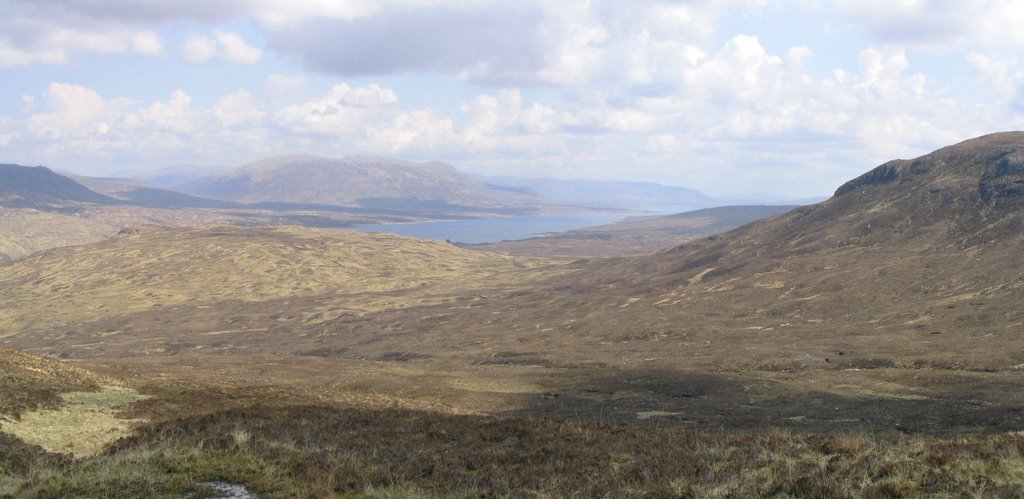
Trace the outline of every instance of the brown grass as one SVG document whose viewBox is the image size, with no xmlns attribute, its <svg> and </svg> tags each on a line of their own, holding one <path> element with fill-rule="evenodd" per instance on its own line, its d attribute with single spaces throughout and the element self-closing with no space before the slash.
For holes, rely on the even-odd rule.
<svg viewBox="0 0 1024 499">
<path fill-rule="evenodd" d="M 16 209 L 0 207 L 0 264 L 46 249 L 94 242 L 114 235 L 120 228 L 110 224 L 65 214 L 45 212 L 33 209 Z"/>
<path fill-rule="evenodd" d="M 521 497 L 671 496 L 678 497 L 901 497 L 922 495 L 1008 497 L 1024 495 L 1024 437 L 1008 434 L 950 440 L 920 437 L 879 439 L 866 435 L 813 436 L 787 433 L 717 434 L 677 428 L 629 427 L 526 418 L 499 419 L 391 410 L 368 410 L 302 405 L 245 407 L 148 426 L 133 437 L 121 441 L 101 456 L 70 461 L 48 461 L 38 454 L 26 473 L 12 475 L 22 480 L 15 493 L 32 496 L 171 496 L 201 489 L 201 482 L 220 480 L 243 484 L 255 492 L 272 497 L 374 496 Z"/>
<path fill-rule="evenodd" d="M 459 292 L 488 287 L 511 280 L 534 280 L 544 275 L 520 272 L 549 263 L 541 260 L 467 251 L 444 243 L 423 241 L 384 234 L 289 228 L 263 228 L 169 229 L 149 228 L 139 234 L 70 249 L 53 250 L 15 262 L 0 277 L 0 323 L 10 334 L 17 331 L 124 315 L 183 304 L 218 304 L 224 302 L 260 302 L 316 297 L 317 306 L 303 310 L 303 322 L 321 322 L 346 314 L 442 302 Z"/>
<path fill-rule="evenodd" d="M 76 391 L 97 391 L 101 384 L 112 385 L 119 384 L 115 379 L 72 366 L 58 360 L 0 347 L 0 427 L 4 418 L 18 418 L 22 413 L 40 408 L 56 408 L 62 405 L 61 393 Z"/>
</svg>

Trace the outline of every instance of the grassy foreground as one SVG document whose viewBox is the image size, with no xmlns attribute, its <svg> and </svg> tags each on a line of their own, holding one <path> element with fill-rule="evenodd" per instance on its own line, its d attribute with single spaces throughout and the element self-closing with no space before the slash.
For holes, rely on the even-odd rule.
<svg viewBox="0 0 1024 499">
<path fill-rule="evenodd" d="M 665 496 L 728 497 L 902 497 L 923 495 L 945 497 L 1020 497 L 1024 492 L 1024 436 L 1016 434 L 971 437 L 953 440 L 913 436 L 884 440 L 864 435 L 813 436 L 786 433 L 718 434 L 678 428 L 615 426 L 549 419 L 512 418 L 504 419 L 382 409 L 355 409 L 309 405 L 257 406 L 233 409 L 145 426 L 97 456 L 74 459 L 46 452 L 0 434 L 0 493 L 20 497 L 118 497 L 210 495 L 203 482 L 218 480 L 242 484 L 263 497 L 436 497 L 503 496 L 524 497 Z"/>
</svg>

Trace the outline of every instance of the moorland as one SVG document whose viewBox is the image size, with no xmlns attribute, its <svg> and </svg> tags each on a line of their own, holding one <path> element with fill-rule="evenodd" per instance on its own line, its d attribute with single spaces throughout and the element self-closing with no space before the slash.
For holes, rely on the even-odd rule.
<svg viewBox="0 0 1024 499">
<path fill-rule="evenodd" d="M 892 160 L 848 182 L 821 204 L 791 208 L 726 232 L 718 221 L 750 215 L 731 210 L 689 215 L 477 248 L 377 234 L 296 226 L 201 223 L 119 228 L 113 236 L 12 257 L 0 271 L 0 407 L 0 494 L 32 496 L 115 496 L 211 494 L 224 482 L 267 496 L 835 496 L 1015 496 L 1024 494 L 1024 402 L 1021 289 L 1024 285 L 1024 132 L 1008 132 L 973 139 L 912 160 Z M 634 241 L 667 241 L 666 233 L 687 238 L 656 250 Z M 86 421 L 70 433 L 56 430 L 67 420 Z M 586 253 L 603 240 L 621 250 Z M 77 209 L 91 209 L 96 200 L 75 200 Z"/>
</svg>

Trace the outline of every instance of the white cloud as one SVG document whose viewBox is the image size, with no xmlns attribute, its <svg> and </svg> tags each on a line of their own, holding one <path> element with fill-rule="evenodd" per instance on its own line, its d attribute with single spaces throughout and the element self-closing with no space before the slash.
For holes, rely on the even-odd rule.
<svg viewBox="0 0 1024 499">
<path fill-rule="evenodd" d="M 974 52 L 967 55 L 968 60 L 978 72 L 981 79 L 1000 101 L 1014 104 L 1020 98 L 1021 90 L 1024 86 L 1024 69 L 1018 69 L 1018 62 L 1016 57 L 996 56 L 990 56 Z"/>
<path fill-rule="evenodd" d="M 280 126 L 294 133 L 334 135 L 344 135 L 357 133 L 375 120 L 380 124 L 392 119 L 400 110 L 396 107 L 397 97 L 393 90 L 373 85 L 366 87 L 352 87 L 346 84 L 334 85 L 324 98 L 286 107 L 276 112 L 274 120 Z"/>
<path fill-rule="evenodd" d="M 537 79 L 543 82 L 564 85 L 580 84 L 587 81 L 594 71 L 602 64 L 603 46 L 610 38 L 610 34 L 589 0 L 564 0 L 557 2 L 548 2 L 544 4 L 544 14 L 539 26 L 539 36 L 543 41 L 541 45 L 548 48 L 542 57 L 542 64 L 537 73 Z"/>
<path fill-rule="evenodd" d="M 266 77 L 266 82 L 271 91 L 276 94 L 286 94 L 301 88 L 306 85 L 307 79 L 302 75 L 291 75 L 276 73 L 272 73 Z"/>
<path fill-rule="evenodd" d="M 247 45 L 240 35 L 230 32 L 218 32 L 215 37 L 222 52 L 222 58 L 227 62 L 239 64 L 253 64 L 260 61 L 262 54 L 262 50 Z"/>
<path fill-rule="evenodd" d="M 676 137 L 669 133 L 664 133 L 648 137 L 645 141 L 645 151 L 649 153 L 658 154 L 670 154 L 679 152 L 681 145 L 681 141 Z"/>
<path fill-rule="evenodd" d="M 134 51 L 139 54 L 155 56 L 161 54 L 163 50 L 162 42 L 157 34 L 152 32 L 140 32 L 134 34 L 132 40 L 132 46 Z"/>
<path fill-rule="evenodd" d="M 1024 125 L 1021 100 L 1024 76 L 1018 48 L 1024 46 L 1024 31 L 1016 29 L 1024 3 L 995 0 L 974 2 L 878 0 L 839 3 L 724 0 L 590 0 L 502 2 L 498 0 L 249 0 L 154 2 L 123 0 L 13 0 L 0 4 L 0 66 L 29 66 L 40 62 L 90 64 L 86 54 L 162 54 L 164 40 L 179 40 L 184 26 L 197 32 L 177 46 L 186 62 L 259 64 L 266 49 L 279 55 L 271 65 L 232 71 L 240 81 L 209 84 L 206 68 L 187 68 L 189 86 L 156 101 L 100 97 L 104 90 L 57 82 L 42 93 L 19 87 L 11 94 L 34 93 L 0 130 L 6 150 L 42 151 L 50 157 L 190 157 L 189 161 L 234 163 L 231 153 L 250 158 L 259 151 L 303 150 L 321 154 L 365 153 L 461 160 L 470 168 L 557 175 L 638 176 L 687 184 L 728 177 L 749 185 L 793 189 L 790 168 L 808 172 L 804 185 L 828 186 L 892 156 L 911 156 L 978 133 Z M 851 23 L 870 37 L 823 41 L 815 25 L 840 23 L 837 36 L 849 35 Z M 783 14 L 802 13 L 809 6 L 798 30 L 781 36 L 773 23 Z M 316 90 L 326 75 L 341 75 L 330 91 Z M 225 29 L 224 21 L 248 27 L 245 36 Z M 973 67 L 966 77 L 945 73 Z M 426 73 L 419 89 L 408 82 Z M 936 67 L 947 56 L 953 70 Z M 301 75 L 300 66 L 319 73 Z"/>
<path fill-rule="evenodd" d="M 29 117 L 27 127 L 32 134 L 52 141 L 98 134 L 102 135 L 109 131 L 109 125 L 132 101 L 123 98 L 108 100 L 104 99 L 96 92 L 80 85 L 59 83 L 51 83 L 44 93 L 44 98 L 51 112 L 34 114 Z"/>
<path fill-rule="evenodd" d="M 520 147 L 534 148 L 545 142 L 556 140 L 569 117 L 569 113 L 559 113 L 550 107 L 539 103 L 525 105 L 521 91 L 517 89 L 500 89 L 493 95 L 482 94 L 460 106 L 462 127 L 458 137 L 459 143 L 473 150 L 482 151 Z"/>
<path fill-rule="evenodd" d="M 90 88 L 75 84 L 51 83 L 44 92 L 45 111 L 28 115 L 21 123 L 15 120 L 7 127 L 8 118 L 0 119 L 9 150 L 13 154 L 20 153 L 34 164 L 46 161 L 78 161 L 100 158 L 128 158 L 150 162 L 155 158 L 178 157 L 183 159 L 201 157 L 229 158 L 241 154 L 268 153 L 282 146 L 282 140 L 274 141 L 264 120 L 266 114 L 247 91 L 242 89 L 218 99 L 211 107 L 196 107 L 190 95 L 181 89 L 176 90 L 165 100 L 143 103 L 124 98 L 106 99 Z M 4 129 L 21 129 L 25 133 L 7 134 Z"/>
<path fill-rule="evenodd" d="M 200 64 L 215 60 L 236 64 L 254 64 L 260 61 L 262 57 L 262 50 L 249 46 L 239 34 L 226 31 L 217 31 L 212 38 L 202 35 L 193 35 L 187 39 L 182 48 L 182 55 L 186 62 L 193 64 Z"/>
<path fill-rule="evenodd" d="M 141 104 L 124 98 L 107 99 L 80 85 L 53 83 L 43 95 L 47 109 L 28 116 L 23 125 L 2 129 L 9 150 L 30 146 L 47 151 L 43 157 L 200 157 L 205 161 L 233 162 L 232 155 L 299 149 L 317 154 L 382 154 L 409 158 L 463 160 L 465 165 L 494 172 L 517 169 L 519 173 L 606 176 L 614 174 L 636 176 L 678 175 L 677 182 L 704 188 L 722 175 L 745 179 L 731 184 L 736 188 L 792 188 L 791 168 L 806 172 L 801 183 L 827 186 L 861 171 L 874 161 L 921 152 L 919 148 L 955 141 L 966 136 L 961 122 L 976 117 L 931 87 L 927 79 L 912 70 L 911 60 L 902 50 L 864 49 L 852 69 L 839 71 L 833 77 L 815 80 L 788 62 L 791 57 L 772 55 L 752 37 L 736 37 L 690 68 L 678 89 L 669 96 L 649 97 L 595 92 L 577 101 L 530 100 L 517 88 L 502 89 L 467 100 L 454 114 L 403 107 L 393 88 L 338 84 L 321 96 L 291 105 L 276 105 L 242 89 L 221 97 L 208 107 L 196 106 L 186 91 L 176 90 L 165 100 Z M 858 153 L 851 160 L 823 156 L 815 136 L 832 137 Z M 20 137 L 12 133 L 19 128 L 26 130 Z M 723 82 L 733 76 L 739 82 Z"/>
<path fill-rule="evenodd" d="M 252 126 L 258 125 L 267 113 L 258 108 L 248 91 L 241 89 L 234 93 L 221 98 L 213 107 L 213 114 L 218 121 L 225 127 Z"/>
<path fill-rule="evenodd" d="M 217 44 L 214 39 L 200 35 L 193 35 L 187 39 L 183 46 L 182 53 L 184 59 L 191 64 L 200 64 L 205 63 L 213 59 L 217 53 Z"/>
<path fill-rule="evenodd" d="M 371 125 L 367 127 L 365 139 L 360 141 L 360 145 L 368 150 L 392 153 L 420 153 L 428 151 L 437 152 L 443 147 L 452 143 L 455 139 L 454 124 L 451 119 L 439 119 L 432 110 L 426 109 L 409 112 L 402 112 L 389 124 L 382 126 Z"/>
<path fill-rule="evenodd" d="M 721 50 L 709 59 L 700 63 L 693 69 L 683 75 L 689 89 L 714 98 L 723 98 L 751 102 L 756 102 L 765 98 L 768 94 L 777 93 L 785 79 L 781 76 L 784 69 L 781 57 L 767 54 L 757 38 L 749 35 L 738 35 L 726 42 Z"/>
<path fill-rule="evenodd" d="M 191 109 L 192 98 L 183 89 L 177 89 L 172 94 L 168 102 L 155 102 L 140 110 L 125 114 L 121 123 L 122 130 L 135 133 L 186 134 L 197 131 L 198 125 Z"/>
<path fill-rule="evenodd" d="M 877 41 L 944 46 L 973 45 L 980 44 L 985 46 L 1006 48 L 1024 46 L 1024 32 L 1019 28 L 1024 15 L 1024 3 L 1017 0 L 977 0 L 969 2 L 942 0 L 842 0 L 838 3 L 848 19 L 864 27 L 865 31 Z"/>
<path fill-rule="evenodd" d="M 41 32 L 15 40 L 4 35 L 14 31 L 37 28 L 34 26 L 11 27 L 12 20 L 4 21 L 0 19 L 0 67 L 16 67 L 39 63 L 63 64 L 69 62 L 76 54 L 85 53 L 114 54 L 133 53 L 150 56 L 159 55 L 162 51 L 162 42 L 156 33 L 149 31 L 126 30 L 118 31 L 90 31 L 71 28 L 48 26 L 41 27 Z"/>
</svg>

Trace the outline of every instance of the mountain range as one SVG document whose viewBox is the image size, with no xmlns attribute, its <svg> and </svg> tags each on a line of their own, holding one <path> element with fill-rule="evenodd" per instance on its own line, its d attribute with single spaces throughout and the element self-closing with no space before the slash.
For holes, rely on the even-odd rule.
<svg viewBox="0 0 1024 499">
<path fill-rule="evenodd" d="M 100 240 L 124 228 L 147 224 L 168 224 L 178 226 L 199 226 L 208 224 L 257 225 L 298 225 L 333 228 L 366 224 L 516 215 L 568 214 L 629 209 L 622 203 L 642 192 L 684 196 L 676 202 L 692 202 L 694 191 L 636 183 L 598 183 L 596 189 L 587 181 L 568 181 L 551 194 L 564 196 L 560 199 L 549 198 L 523 188 L 498 186 L 480 181 L 441 163 L 419 164 L 373 157 L 323 158 L 311 156 L 281 156 L 214 173 L 215 169 L 185 166 L 131 173 L 139 178 L 85 176 L 6 164 L 0 171 L 0 205 L 10 209 L 0 223 L 0 261 L 6 261 L 43 249 Z M 165 188 L 176 179 L 191 179 L 181 187 Z M 579 195 L 572 197 L 573 185 L 580 187 Z"/>
</svg>

